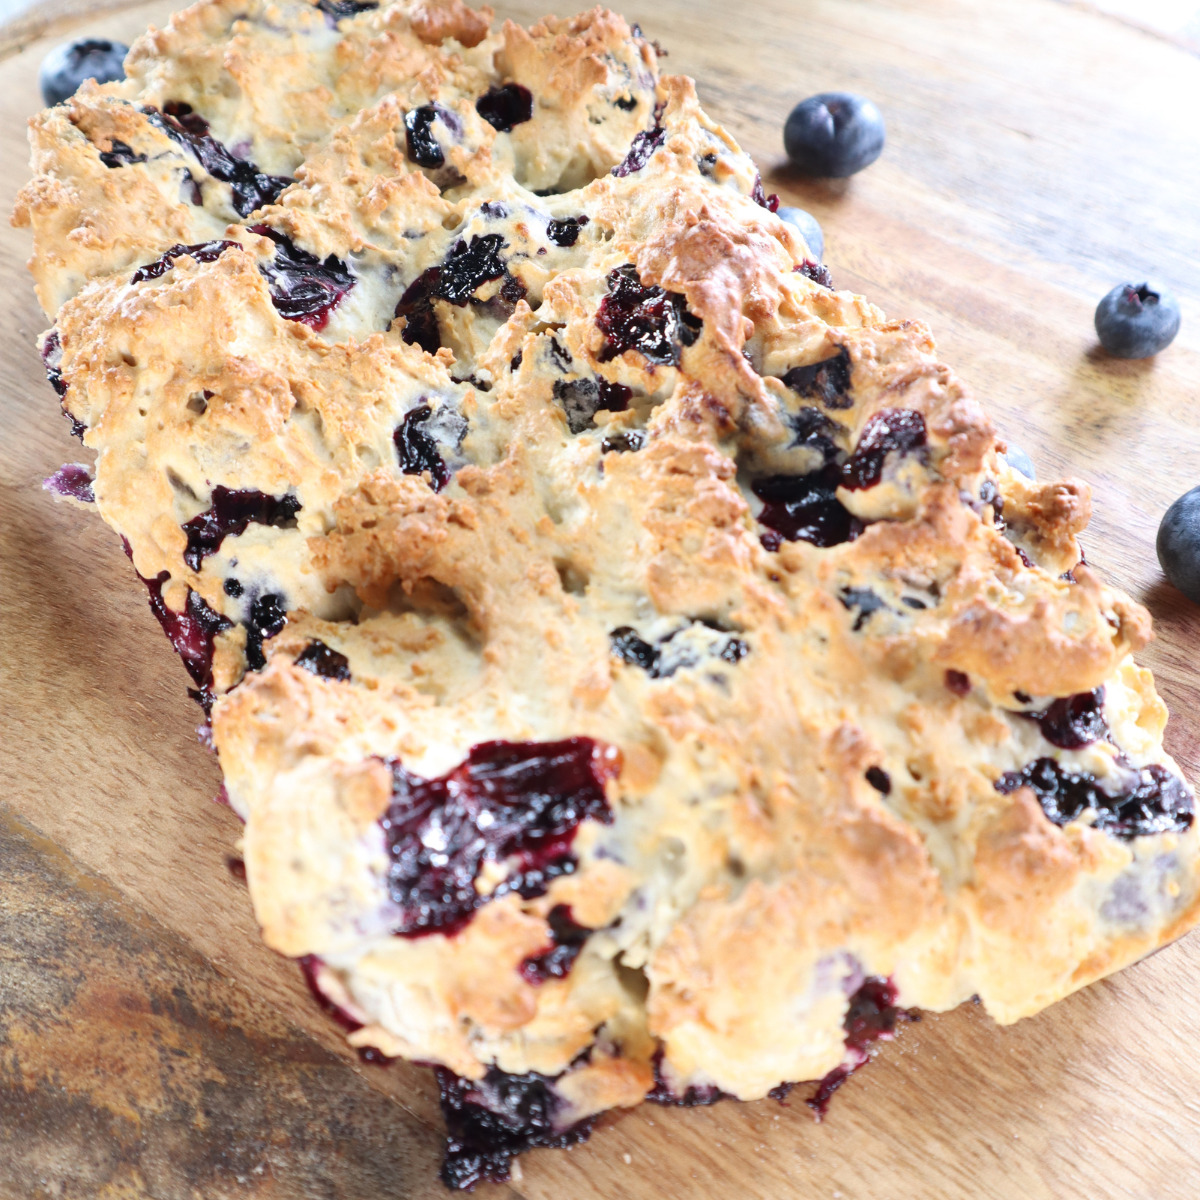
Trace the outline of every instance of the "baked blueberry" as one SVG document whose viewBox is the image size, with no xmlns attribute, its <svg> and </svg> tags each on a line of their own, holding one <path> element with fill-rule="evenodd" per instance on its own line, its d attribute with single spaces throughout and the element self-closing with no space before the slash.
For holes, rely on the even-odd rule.
<svg viewBox="0 0 1200 1200">
<path fill-rule="evenodd" d="M 666 129 L 657 126 L 651 130 L 639 132 L 634 138 L 626 158 L 612 170 L 612 176 L 625 177 L 644 168 L 656 150 L 664 144 L 666 137 Z"/>
<path fill-rule="evenodd" d="M 610 825 L 613 819 L 605 797 L 605 784 L 616 772 L 614 753 L 590 738 L 578 737 L 556 742 L 526 743 L 495 741 L 473 746 L 466 760 L 447 775 L 433 779 L 417 776 L 392 759 L 393 793 L 391 805 L 380 818 L 390 857 L 388 888 L 396 909 L 395 934 L 411 938 L 444 931 L 448 935 L 464 927 L 478 908 L 513 891 L 528 899 L 543 895 L 552 879 L 574 872 L 576 862 L 571 847 L 578 825 L 588 818 Z M 475 885 L 485 862 L 511 862 L 515 869 L 484 894 Z"/>
<path fill-rule="evenodd" d="M 275 636 L 283 629 L 287 622 L 287 609 L 285 598 L 275 593 L 267 593 L 251 603 L 247 631 L 246 656 L 248 668 L 254 672 L 263 669 L 267 663 L 262 647 L 263 641 Z"/>
<path fill-rule="evenodd" d="M 688 311 L 685 296 L 655 286 L 644 287 L 633 264 L 614 269 L 608 276 L 609 293 L 602 299 L 596 315 L 596 324 L 606 338 L 598 360 L 606 363 L 631 349 L 640 352 L 649 363 L 680 366 L 682 348 L 694 345 L 700 335 L 701 321 Z"/>
<path fill-rule="evenodd" d="M 286 319 L 304 324 L 315 330 L 324 329 L 332 312 L 355 286 L 356 278 L 344 262 L 331 255 L 323 261 L 295 245 L 288 237 L 269 226 L 260 224 L 249 227 L 252 232 L 269 238 L 277 245 L 273 259 L 260 264 L 259 271 L 267 281 L 274 307 Z M 211 243 L 210 247 L 220 247 L 226 243 Z M 222 251 L 218 249 L 211 251 L 215 257 Z"/>
<path fill-rule="evenodd" d="M 1031 711 L 1020 714 L 1039 723 L 1043 736 L 1052 744 L 1062 749 L 1075 750 L 1109 737 L 1109 730 L 1103 711 L 1105 690 L 1102 686 L 1092 691 L 1055 699 L 1043 712 Z"/>
<path fill-rule="evenodd" d="M 343 682 L 350 681 L 351 675 L 348 658 L 319 640 L 313 640 L 295 660 L 295 665 L 323 678 Z"/>
<path fill-rule="evenodd" d="M 1168 832 L 1182 832 L 1190 828 L 1194 820 L 1194 799 L 1184 781 L 1160 764 L 1127 769 L 1119 775 L 1115 790 L 1107 791 L 1092 774 L 1074 771 L 1050 757 L 1041 757 L 1018 771 L 1005 773 L 993 784 L 998 792 L 1007 795 L 1024 786 L 1031 789 L 1049 820 L 1061 827 L 1079 819 L 1089 810 L 1094 811 L 1092 826 L 1118 838 L 1128 839 Z"/>
<path fill-rule="evenodd" d="M 337 22 L 343 19 L 355 16 L 362 12 L 379 8 L 378 0 L 318 0 L 317 6 L 330 20 L 335 27 Z"/>
<path fill-rule="evenodd" d="M 125 79 L 123 62 L 130 49 L 126 45 L 106 39 L 89 38 L 77 40 L 57 47 L 46 56 L 39 71 L 39 82 L 45 104 L 51 106 L 61 103 L 71 97 L 86 79 L 93 78 L 100 84 Z"/>
<path fill-rule="evenodd" d="M 1169 581 L 1193 602 L 1200 604 L 1200 486 L 1196 486 L 1176 500 L 1165 513 L 1158 531 L 1156 547 L 1160 564 Z"/>
<path fill-rule="evenodd" d="M 824 255 L 824 235 L 821 227 L 815 218 L 805 210 L 796 207 L 784 206 L 777 209 L 777 215 L 799 231 L 815 261 L 822 262 Z"/>
<path fill-rule="evenodd" d="M 879 110 L 870 100 L 852 93 L 830 92 L 810 97 L 796 106 L 788 117 L 784 132 L 785 149 L 793 164 L 804 174 L 821 177 L 843 178 L 861 171 L 879 157 L 885 143 L 885 126 Z"/>
<path fill-rule="evenodd" d="M 1019 446 L 1009 443 L 1003 457 L 1010 467 L 1032 481 L 1036 481 L 1036 470 L 1032 461 L 1027 453 Z"/>
<path fill-rule="evenodd" d="M 492 1066 L 478 1082 L 460 1078 L 444 1067 L 436 1068 L 442 1110 L 449 1138 L 440 1178 L 450 1190 L 472 1191 L 480 1181 L 503 1183 L 511 1177 L 512 1158 L 532 1148 L 564 1148 L 587 1140 L 596 1118 L 592 1116 L 564 1127 L 557 1120 L 564 1103 L 553 1088 L 553 1078 L 531 1072 L 524 1075 L 507 1074 Z"/>
<path fill-rule="evenodd" d="M 285 188 L 293 182 L 292 177 L 264 175 L 253 161 L 236 157 L 227 146 L 211 135 L 210 122 L 184 101 L 167 101 L 161 113 L 149 106 L 145 110 L 149 119 L 177 144 L 193 155 L 212 177 L 230 185 L 232 206 L 240 217 L 247 217 L 257 209 L 274 203 Z M 192 178 L 193 203 L 201 204 L 203 195 Z M 103 160 L 112 167 L 111 155 Z"/>
<path fill-rule="evenodd" d="M 436 438 L 421 427 L 431 419 L 433 414 L 429 404 L 422 404 L 410 411 L 394 432 L 394 440 L 402 473 L 420 475 L 427 471 L 430 475 L 430 485 L 435 492 L 440 491 L 450 481 L 450 472 L 441 456 Z"/>
<path fill-rule="evenodd" d="M 182 528 L 187 537 L 187 546 L 183 553 L 184 560 L 194 571 L 199 571 L 205 558 L 217 552 L 225 538 L 242 534 L 252 522 L 278 528 L 295 528 L 295 516 L 301 509 L 300 501 L 293 495 L 271 496 L 254 489 L 231 489 L 218 485 L 213 488 L 211 507 L 183 524 Z"/>
<path fill-rule="evenodd" d="M 499 132 L 509 132 L 516 126 L 532 119 L 534 104 L 532 93 L 526 88 L 514 82 L 500 87 L 492 88 L 476 101 L 476 109 L 480 116 Z"/>
<path fill-rule="evenodd" d="M 841 480 L 840 469 L 835 462 L 818 471 L 798 476 L 777 475 L 760 479 L 752 484 L 753 493 L 764 503 L 757 520 L 770 531 L 762 536 L 762 544 L 770 552 L 777 552 L 784 541 L 802 540 L 824 549 L 857 539 L 863 529 L 862 523 L 849 512 L 836 497 L 836 490 Z"/>
<path fill-rule="evenodd" d="M 874 415 L 864 426 L 855 451 L 842 467 L 842 485 L 851 490 L 864 490 L 875 486 L 881 481 L 886 457 L 891 453 L 905 455 L 921 451 L 927 441 L 927 431 L 923 417 L 918 411 L 906 409 L 884 409 Z"/>
<path fill-rule="evenodd" d="M 1104 350 L 1115 357 L 1133 359 L 1150 357 L 1164 349 L 1173 341 L 1180 327 L 1180 309 L 1177 301 L 1167 290 L 1145 283 L 1137 284 L 1125 283 L 1113 288 L 1097 306 L 1094 322 L 1097 335 Z"/>
</svg>

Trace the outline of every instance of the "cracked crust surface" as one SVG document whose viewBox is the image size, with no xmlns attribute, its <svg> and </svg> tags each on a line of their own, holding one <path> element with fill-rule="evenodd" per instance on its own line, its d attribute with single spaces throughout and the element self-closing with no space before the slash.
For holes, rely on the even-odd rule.
<svg viewBox="0 0 1200 1200">
<path fill-rule="evenodd" d="M 943 1010 L 977 994 L 1000 1022 L 1015 1021 L 1147 953 L 1200 918 L 1200 845 L 1195 827 L 1121 840 L 1082 820 L 1052 824 L 1031 788 L 995 785 L 1042 757 L 1118 791 L 1129 773 L 1156 764 L 1179 775 L 1161 745 L 1166 710 L 1132 657 L 1151 637 L 1147 613 L 1078 563 L 1091 503 L 1086 483 L 1033 484 L 1007 467 L 987 415 L 937 353 L 928 329 L 810 279 L 800 236 L 756 200 L 756 168 L 699 106 L 690 79 L 659 76 L 653 45 L 608 11 L 499 30 L 456 0 L 399 1 L 335 22 L 305 1 L 207 0 L 134 45 L 127 82 L 85 89 L 31 123 L 34 173 L 13 218 L 34 231 L 33 275 L 58 341 L 46 347 L 96 461 L 95 504 L 175 614 L 197 597 L 219 618 L 211 675 L 213 734 L 232 806 L 244 820 L 249 890 L 267 943 L 286 955 L 320 957 L 364 1044 L 480 1079 L 489 1067 L 554 1076 L 572 1120 L 642 1099 L 659 1071 L 677 1094 L 694 1085 L 753 1100 L 783 1081 L 818 1079 L 843 1062 L 847 998 L 864 976 L 892 977 L 903 1006 Z M 606 785 L 612 823 L 584 820 L 573 840 L 574 869 L 529 898 L 499 888 L 515 864 L 487 861 L 474 884 L 483 901 L 462 929 L 399 938 L 383 818 L 394 797 L 390 762 L 429 780 L 449 773 L 481 742 L 552 742 L 580 736 L 617 749 L 622 768 Z M 883 451 L 866 487 L 844 471 L 830 492 L 858 535 L 829 546 L 772 536 L 756 482 L 851 466 L 898 410 L 921 417 L 921 445 Z M 239 158 L 294 181 L 251 216 L 157 115 L 182 102 Z M 278 249 L 264 225 L 319 262 L 338 261 L 354 282 L 323 324 L 286 319 L 269 271 Z M 250 521 L 197 560 L 187 528 L 213 509 L 217 488 L 295 498 L 288 522 Z M 626 349 L 606 332 L 622 270 L 663 291 L 675 334 Z M 1069 750 L 1052 745 L 1028 714 L 1100 686 L 1107 736 Z M 557 906 L 590 932 L 566 976 L 533 983 L 521 965 L 547 947 Z M 479 115 L 478 97 L 510 84 L 533 96 L 532 118 L 500 131 Z M 490 246 L 497 260 L 460 296 L 447 285 L 457 257 Z M 424 110 L 442 163 L 414 162 L 410 127 Z M 181 254 L 154 279 L 133 278 L 171 249 L 227 241 L 218 255 Z M 345 659 L 337 678 L 304 668 L 314 642 Z M 653 669 L 614 652 L 622 629 L 656 653 Z M 419 420 L 425 460 L 405 466 L 401 432 Z M 287 625 L 254 631 L 261 598 L 276 598 Z M 811 383 L 814 369 L 844 363 L 846 387 Z M 120 142 L 140 161 L 105 165 Z"/>
</svg>

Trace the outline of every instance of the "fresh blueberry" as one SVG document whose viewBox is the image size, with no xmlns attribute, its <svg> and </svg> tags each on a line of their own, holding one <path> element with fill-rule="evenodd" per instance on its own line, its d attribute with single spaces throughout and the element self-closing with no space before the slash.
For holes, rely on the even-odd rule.
<svg viewBox="0 0 1200 1200">
<path fill-rule="evenodd" d="M 1010 442 L 1003 456 L 1009 466 L 1032 481 L 1036 481 L 1036 471 L 1033 463 L 1028 454 L 1020 447 Z"/>
<path fill-rule="evenodd" d="M 70 98 L 86 79 L 93 78 L 100 84 L 125 79 L 124 60 L 129 51 L 128 46 L 105 39 L 80 39 L 57 47 L 43 59 L 39 74 L 39 81 L 44 101 L 47 106 L 54 106 Z"/>
<path fill-rule="evenodd" d="M 808 212 L 796 207 L 783 206 L 778 209 L 777 215 L 798 230 L 808 247 L 811 257 L 820 264 L 824 258 L 824 235 L 821 227 L 815 218 Z"/>
<path fill-rule="evenodd" d="M 1197 486 L 1176 500 L 1165 513 L 1159 528 L 1156 545 L 1159 561 L 1168 580 L 1193 602 L 1200 604 L 1200 486 Z"/>
<path fill-rule="evenodd" d="M 1115 357 L 1134 359 L 1146 358 L 1163 350 L 1173 341 L 1180 327 L 1180 308 L 1173 295 L 1163 289 L 1144 283 L 1137 285 L 1127 283 L 1117 286 L 1102 299 L 1095 312 L 1095 329 L 1103 349 Z"/>
<path fill-rule="evenodd" d="M 872 102 L 854 93 L 821 93 L 808 98 L 793 109 L 785 124 L 784 138 L 787 154 L 797 168 L 805 174 L 822 177 L 843 178 L 860 171 L 880 157 L 885 141 L 885 126 L 880 112 Z"/>
</svg>

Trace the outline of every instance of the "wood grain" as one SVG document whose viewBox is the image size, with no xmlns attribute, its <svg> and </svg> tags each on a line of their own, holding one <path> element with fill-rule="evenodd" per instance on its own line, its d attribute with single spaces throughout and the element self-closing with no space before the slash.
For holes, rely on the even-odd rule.
<svg viewBox="0 0 1200 1200">
<path fill-rule="evenodd" d="M 270 1005 L 228 982 L 193 949 L 125 901 L 112 887 L 80 870 L 54 845 L 0 811 L 0 857 L 6 870 L 0 910 L 0 1190 L 22 1197 L 41 1184 L 49 1195 L 125 1195 L 229 1197 L 334 1194 L 354 1200 L 439 1198 L 437 1141 L 428 1127 L 403 1115 L 339 1058 L 296 1030 Z"/>
<path fill-rule="evenodd" d="M 0 58 L 18 51 L 41 38 L 74 36 L 70 31 L 82 21 L 99 13 L 138 6 L 138 0 L 26 0 L 15 7 L 23 10 L 0 25 Z"/>
<path fill-rule="evenodd" d="M 934 328 L 941 350 L 1046 478 L 1074 472 L 1093 482 L 1097 515 L 1085 540 L 1090 561 L 1152 609 L 1160 637 L 1144 655 L 1173 711 L 1167 744 L 1194 780 L 1200 775 L 1200 614 L 1162 580 L 1152 548 L 1163 508 L 1200 478 L 1200 61 L 1164 41 L 1052 0 L 763 0 L 744 11 L 714 0 L 642 0 L 623 7 L 672 52 L 666 68 L 696 76 L 703 101 L 759 159 L 770 187 L 823 221 L 835 281 Z M 222 1176 L 115 1171 L 132 1142 L 88 1072 L 119 1073 L 131 1109 L 150 1112 L 164 1089 L 160 1065 L 138 1056 L 135 1021 L 109 1037 L 121 996 L 147 997 L 174 971 L 198 1008 L 227 1006 L 271 1088 L 259 1094 L 279 1139 L 267 1148 L 274 1197 L 367 1196 L 378 1164 L 406 1165 L 377 1195 L 423 1195 L 441 1135 L 431 1079 L 418 1068 L 360 1069 L 308 996 L 293 965 L 262 948 L 243 888 L 224 867 L 239 827 L 211 798 L 220 780 L 214 762 L 190 737 L 198 712 L 185 698 L 183 673 L 149 613 L 114 536 L 96 521 L 48 500 L 39 481 L 62 462 L 82 456 L 43 380 L 33 341 L 44 325 L 24 269 L 25 235 L 3 228 L 0 246 L 8 336 L 0 346 L 2 557 L 3 802 L 59 850 L 20 830 L 4 833 L 0 904 L 23 919 L 28 937 L 0 924 L 0 1138 L 14 1106 L 43 1104 L 50 1079 L 80 1100 L 54 1154 L 0 1165 L 0 1196 L 94 1196 L 104 1191 L 71 1167 L 72 1130 L 89 1129 L 88 1151 L 132 1197 L 221 1196 Z M 816 1126 L 802 1104 L 726 1104 L 690 1112 L 650 1107 L 605 1118 L 588 1146 L 528 1156 L 520 1180 L 478 1194 L 565 1198 L 842 1197 L 1125 1197 L 1184 1200 L 1200 1195 L 1200 1066 L 1193 1047 L 1200 941 L 1196 935 L 1033 1019 L 1000 1030 L 974 1005 L 913 1025 L 837 1095 L 827 1122 Z M 843 184 L 802 181 L 782 167 L 780 123 L 795 100 L 837 86 L 871 94 L 889 121 L 889 147 L 874 168 Z M 1174 288 L 1185 310 L 1180 339 L 1154 362 L 1119 363 L 1098 352 L 1090 323 L 1096 300 L 1116 282 L 1150 273 Z M 38 106 L 35 77 L 46 41 L 0 62 L 0 209 L 27 177 L 23 122 Z M 169 968 L 69 1008 L 59 977 L 106 979 L 119 949 L 94 913 L 114 907 Z M 212 1037 L 187 1034 L 189 1088 L 204 1078 L 225 1113 L 241 1112 L 236 1073 Z M 138 1154 L 203 1163 L 204 1131 L 181 1122 L 143 1121 Z M 173 7 L 155 2 L 103 17 L 82 29 L 128 39 Z M 343 1153 L 326 1137 L 342 1104 L 360 1113 L 348 1128 L 362 1171 L 325 1171 L 322 1155 Z M 554 5 L 510 0 L 499 12 L 527 22 Z M 312 1153 L 297 1151 L 302 1106 L 313 1124 Z M 92 871 L 114 892 L 71 889 Z M 82 1060 L 90 1031 L 110 1057 Z"/>
</svg>

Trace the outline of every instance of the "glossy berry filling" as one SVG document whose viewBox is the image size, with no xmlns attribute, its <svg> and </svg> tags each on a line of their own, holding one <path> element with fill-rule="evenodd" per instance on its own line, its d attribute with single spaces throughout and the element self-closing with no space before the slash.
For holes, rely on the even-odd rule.
<svg viewBox="0 0 1200 1200">
<path fill-rule="evenodd" d="M 538 1074 L 511 1075 L 491 1067 L 481 1081 L 463 1080 L 445 1067 L 436 1067 L 441 1106 L 449 1136 L 440 1179 L 451 1189 L 472 1190 L 480 1181 L 503 1182 L 510 1178 L 512 1158 L 533 1148 L 564 1148 L 586 1141 L 597 1118 L 592 1117 L 566 1128 L 557 1128 L 555 1119 L 562 1103 L 552 1090 L 553 1078 Z"/>
<path fill-rule="evenodd" d="M 599 379 L 598 384 L 600 402 L 597 411 L 623 412 L 628 410 L 629 403 L 633 396 L 633 390 L 628 386 Z"/>
<path fill-rule="evenodd" d="M 762 537 L 763 546 L 770 551 L 778 550 L 783 541 L 803 540 L 819 547 L 830 547 L 857 539 L 865 526 L 848 511 L 835 496 L 842 479 L 837 464 L 831 464 L 818 471 L 798 476 L 772 476 L 753 482 L 752 491 L 765 504 L 757 520 L 771 531 Z"/>
<path fill-rule="evenodd" d="M 287 617 L 283 599 L 279 594 L 269 593 L 259 597 L 251 604 L 247 629 L 246 659 L 249 670 L 257 671 L 265 668 L 266 660 L 262 646 L 264 641 L 278 634 L 286 625 Z"/>
<path fill-rule="evenodd" d="M 564 978 L 569 974 L 574 962 L 593 930 L 578 924 L 573 920 L 571 907 L 565 905 L 555 905 L 546 917 L 550 927 L 551 943 L 549 948 L 524 960 L 520 968 L 521 975 L 530 985 L 538 986 L 553 978 Z"/>
<path fill-rule="evenodd" d="M 237 158 L 220 142 L 211 135 L 208 122 L 184 102 L 169 102 L 160 117 L 152 108 L 146 110 L 162 127 L 170 138 L 195 156 L 210 176 L 231 186 L 233 207 L 240 217 L 245 218 L 258 209 L 275 202 L 282 191 L 294 181 L 290 177 L 272 176 L 261 172 L 253 162 Z"/>
<path fill-rule="evenodd" d="M 165 571 L 154 580 L 145 582 L 150 594 L 150 607 L 199 690 L 190 693 L 208 711 L 213 701 L 211 668 L 214 651 L 214 638 L 216 634 L 231 627 L 231 623 L 209 607 L 197 593 L 190 591 L 184 612 L 175 614 L 163 601 L 161 590 L 170 575 Z"/>
<path fill-rule="evenodd" d="M 433 124 L 439 120 L 456 137 L 461 135 L 461 122 L 456 114 L 440 105 L 430 104 L 409 111 L 405 117 L 407 158 L 419 166 L 431 169 L 439 169 L 445 165 L 445 154 L 433 131 Z"/>
<path fill-rule="evenodd" d="M 790 389 L 805 398 L 816 398 L 826 407 L 832 409 L 842 409 L 850 407 L 852 402 L 848 395 L 851 384 L 851 364 L 849 354 L 843 349 L 835 356 L 810 365 L 793 368 L 782 377 L 782 382 Z"/>
<path fill-rule="evenodd" d="M 919 412 L 906 409 L 886 409 L 875 414 L 865 425 L 854 452 L 842 468 L 842 485 L 851 490 L 865 490 L 878 484 L 881 480 L 886 456 L 891 453 L 909 454 L 925 446 L 927 439 L 925 421 Z"/>
<path fill-rule="evenodd" d="M 1038 723 L 1044 737 L 1053 745 L 1062 749 L 1075 750 L 1109 737 L 1109 729 L 1103 713 L 1104 687 L 1099 687 L 1093 691 L 1057 699 L 1043 712 L 1027 712 L 1019 714 Z"/>
<path fill-rule="evenodd" d="M 394 316 L 397 320 L 402 317 L 406 320 L 401 336 L 406 343 L 418 346 L 433 356 L 440 347 L 440 332 L 432 302 L 440 275 L 440 267 L 427 270 L 407 288 L 397 305 Z"/>
<path fill-rule="evenodd" d="M 232 623 L 209 607 L 199 595 L 189 589 L 184 612 L 177 613 L 168 607 L 162 596 L 162 588 L 171 576 L 165 571 L 152 580 L 139 576 L 148 591 L 150 608 L 196 685 L 196 690 L 189 689 L 189 694 L 209 713 L 215 698 L 212 688 L 212 665 L 215 635 L 232 627 Z M 125 542 L 126 553 L 132 558 L 132 550 Z"/>
<path fill-rule="evenodd" d="M 1043 756 L 1017 772 L 1006 773 L 995 783 L 996 791 L 1006 795 L 1026 786 L 1032 789 L 1048 819 L 1060 827 L 1080 818 L 1088 809 L 1095 810 L 1094 827 L 1124 839 L 1189 829 L 1194 818 L 1194 799 L 1183 781 L 1158 764 L 1129 771 L 1127 789 L 1114 795 L 1102 789 L 1093 775 L 1064 769 L 1055 759 Z"/>
<path fill-rule="evenodd" d="M 295 660 L 295 665 L 325 679 L 340 682 L 347 682 L 351 680 L 351 672 L 348 658 L 319 640 L 313 639 Z"/>
<path fill-rule="evenodd" d="M 198 571 L 204 558 L 216 553 L 225 537 L 241 535 L 251 522 L 279 528 L 293 527 L 296 514 L 301 510 L 301 504 L 294 495 L 274 497 L 255 490 L 231 490 L 219 485 L 213 489 L 210 508 L 187 522 L 182 527 L 188 539 L 183 558 L 193 570 Z"/>
<path fill-rule="evenodd" d="M 458 241 L 440 266 L 428 269 L 406 289 L 395 310 L 395 318 L 405 317 L 406 324 L 401 336 L 406 343 L 418 345 L 433 355 L 440 346 L 440 336 L 433 304 L 433 299 L 441 299 L 462 308 L 484 284 L 501 278 L 507 270 L 499 252 L 508 245 L 500 233 L 474 236 L 469 245 L 463 240 Z"/>
<path fill-rule="evenodd" d="M 612 176 L 624 177 L 637 172 L 644 168 L 656 150 L 664 144 L 666 137 L 666 129 L 659 127 L 646 131 L 639 132 L 634 138 L 626 158 L 612 170 Z"/>
<path fill-rule="evenodd" d="M 113 138 L 109 151 L 100 151 L 99 156 L 103 164 L 110 169 L 116 169 L 134 164 L 147 162 L 147 155 L 136 153 L 126 142 Z"/>
<path fill-rule="evenodd" d="M 603 787 L 620 769 L 617 751 L 582 737 L 547 743 L 490 742 L 474 746 L 463 763 L 444 777 L 425 780 L 393 761 L 393 800 L 382 820 L 391 859 L 388 878 L 390 896 L 402 913 L 395 932 L 408 937 L 440 932 L 451 935 L 466 924 L 479 906 L 513 891 L 527 899 L 542 895 L 553 878 L 575 871 L 571 845 L 580 822 L 589 818 L 608 824 L 612 819 Z M 501 864 L 510 859 L 508 876 L 486 897 L 477 892 L 475 882 L 486 861 Z"/>
<path fill-rule="evenodd" d="M 469 245 L 463 239 L 456 243 L 441 266 L 436 285 L 431 294 L 459 307 L 464 306 L 477 290 L 486 283 L 500 278 L 505 272 L 505 265 L 499 254 L 507 245 L 500 233 L 474 236 Z"/>
<path fill-rule="evenodd" d="M 477 100 L 476 109 L 480 116 L 498 132 L 509 132 L 517 125 L 530 121 L 533 115 L 534 101 L 532 93 L 521 84 L 510 83 L 491 89 Z"/>
<path fill-rule="evenodd" d="M 251 232 L 270 238 L 277 246 L 271 262 L 260 263 L 259 269 L 267 281 L 274 307 L 285 319 L 304 324 L 317 331 L 325 328 L 331 314 L 356 284 L 356 279 L 343 262 L 331 254 L 323 261 L 296 246 L 289 238 L 268 226 L 259 224 L 251 227 Z"/>
<path fill-rule="evenodd" d="M 200 263 L 212 263 L 227 250 L 239 244 L 228 240 L 218 240 L 202 244 L 190 245 L 177 244 L 169 249 L 157 260 L 138 269 L 131 277 L 131 284 L 138 284 L 159 278 L 172 269 L 176 260 L 181 257 L 188 256 Z"/>
<path fill-rule="evenodd" d="M 580 232 L 589 222 L 589 218 L 585 214 L 575 218 L 567 218 L 559 220 L 549 220 L 547 227 L 547 235 L 550 241 L 557 246 L 566 248 L 573 247 L 577 242 Z"/>
<path fill-rule="evenodd" d="M 422 404 L 409 412 L 393 434 L 402 473 L 413 475 L 429 473 L 431 486 L 436 493 L 449 483 L 451 474 L 440 454 L 436 440 L 421 427 L 431 419 L 432 411 L 428 404 Z"/>
<path fill-rule="evenodd" d="M 599 356 L 600 361 L 609 361 L 630 350 L 638 351 L 652 364 L 680 366 L 682 348 L 693 345 L 699 339 L 702 322 L 688 311 L 685 297 L 656 287 L 643 287 L 634 265 L 626 265 L 611 272 L 608 277 L 608 293 L 601 301 L 596 317 L 596 324 L 605 337 L 605 344 Z"/>
<path fill-rule="evenodd" d="M 868 977 L 851 998 L 843 1024 L 846 1033 L 845 1044 L 851 1050 L 865 1051 L 870 1044 L 893 1034 L 897 1024 L 909 1015 L 904 1010 L 895 1006 L 898 990 L 892 980 L 879 977 Z"/>
</svg>

